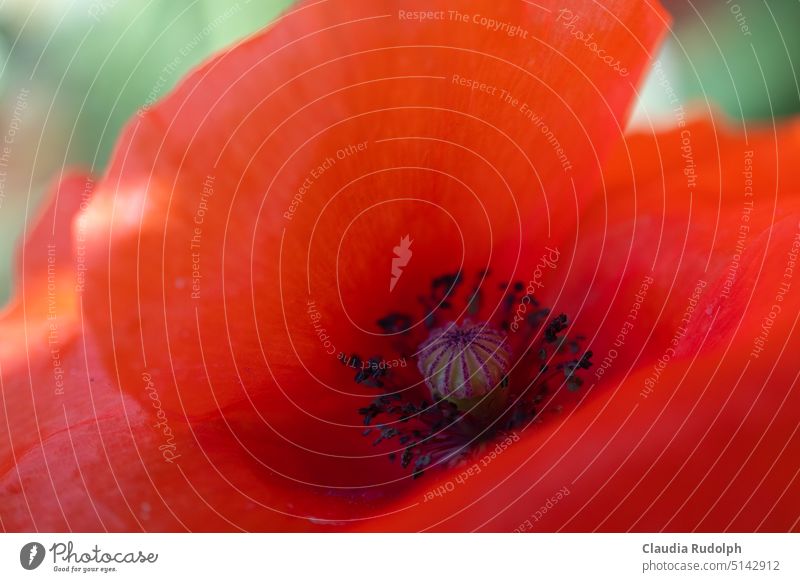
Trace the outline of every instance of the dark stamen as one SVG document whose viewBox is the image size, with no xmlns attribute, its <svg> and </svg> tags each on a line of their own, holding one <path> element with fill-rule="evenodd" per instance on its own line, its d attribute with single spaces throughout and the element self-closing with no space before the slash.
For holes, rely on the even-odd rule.
<svg viewBox="0 0 800 582">
<path fill-rule="evenodd" d="M 412 318 L 406 314 L 396 313 L 392 313 L 381 319 L 377 323 L 379 327 L 388 333 L 403 333 L 409 330 L 412 324 Z"/>
<path fill-rule="evenodd" d="M 366 425 L 365 436 L 377 431 L 373 444 L 397 443 L 397 450 L 387 453 L 392 462 L 399 456 L 401 468 L 410 468 L 415 480 L 434 465 L 451 465 L 464 459 L 478 445 L 504 436 L 534 421 L 545 411 L 558 411 L 561 407 L 552 403 L 558 389 L 565 386 L 569 393 L 578 390 L 583 383 L 580 373 L 592 367 L 592 352 L 581 348 L 582 336 L 569 337 L 565 332 L 569 328 L 567 315 L 561 314 L 551 317 L 551 310 L 541 307 L 534 297 L 524 293 L 524 285 L 518 281 L 501 285 L 500 289 L 506 292 L 498 321 L 506 331 L 511 313 L 525 296 L 533 309 L 521 323 L 528 331 L 516 335 L 512 371 L 500 380 L 494 390 L 504 390 L 506 404 L 496 409 L 489 415 L 476 413 L 469 406 L 463 409 L 440 394 L 430 401 L 431 394 L 423 390 L 424 383 L 414 390 L 399 390 L 406 386 L 383 386 L 395 378 L 380 366 L 382 359 L 378 355 L 365 362 L 355 353 L 342 363 L 358 369 L 356 382 L 386 390 L 358 412 Z M 456 290 L 462 281 L 461 273 L 442 275 L 432 281 L 430 295 L 420 297 L 428 327 L 433 328 L 438 324 L 437 307 L 448 309 L 452 307 Z M 413 318 L 404 314 L 392 313 L 379 320 L 378 325 L 388 333 L 408 332 Z M 464 312 L 472 316 L 480 312 L 482 298 L 481 281 L 477 280 L 473 288 L 463 294 Z M 465 333 L 473 328 L 455 327 L 453 333 Z M 488 269 L 480 273 L 480 279 L 485 279 L 489 273 Z M 404 353 L 421 352 L 403 348 Z M 465 369 L 471 371 L 475 364 L 470 363 Z M 479 348 L 477 354 L 488 357 Z M 459 337 L 469 346 L 469 339 Z"/>
</svg>

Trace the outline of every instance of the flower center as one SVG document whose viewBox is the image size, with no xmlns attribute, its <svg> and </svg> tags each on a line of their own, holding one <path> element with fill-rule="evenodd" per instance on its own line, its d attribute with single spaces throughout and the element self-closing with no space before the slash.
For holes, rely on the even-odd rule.
<svg viewBox="0 0 800 582">
<path fill-rule="evenodd" d="M 460 313 L 476 319 L 481 312 L 490 269 L 479 271 L 476 282 L 463 290 L 465 279 L 462 273 L 439 276 L 431 282 L 429 294 L 419 296 L 428 337 L 423 342 L 411 322 L 421 319 L 410 313 L 391 312 L 377 321 L 379 328 L 396 338 L 398 355 L 404 359 L 416 353 L 418 369 L 427 388 L 422 388 L 418 377 L 410 377 L 406 371 L 379 365 L 384 359 L 379 354 L 369 360 L 370 366 L 365 370 L 362 358 L 355 353 L 341 361 L 356 370 L 354 381 L 381 391 L 369 404 L 358 410 L 365 426 L 364 435 L 376 435 L 372 445 L 396 443 L 388 452 L 389 460 L 399 459 L 402 468 L 411 467 L 413 478 L 418 478 L 432 466 L 455 466 L 497 439 L 512 437 L 532 424 L 542 422 L 542 416 L 549 411 L 557 413 L 583 383 L 581 372 L 591 367 L 592 352 L 581 347 L 583 336 L 569 336 L 570 326 L 566 314 L 553 315 L 549 309 L 540 306 L 521 281 L 503 282 L 498 287 L 503 294 L 490 323 L 466 321 L 459 325 Z"/>
<path fill-rule="evenodd" d="M 418 367 L 434 399 L 447 399 L 461 408 L 472 404 L 471 400 L 484 397 L 494 390 L 502 390 L 509 368 L 511 354 L 507 345 L 507 337 L 488 323 L 472 323 L 466 322 L 460 326 L 454 322 L 432 331 L 428 339 L 420 346 L 418 354 Z"/>
</svg>

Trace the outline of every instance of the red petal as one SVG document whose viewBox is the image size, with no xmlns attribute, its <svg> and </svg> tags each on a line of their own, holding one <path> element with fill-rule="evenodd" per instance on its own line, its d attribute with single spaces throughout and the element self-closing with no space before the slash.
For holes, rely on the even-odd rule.
<svg viewBox="0 0 800 582">
<path fill-rule="evenodd" d="M 432 529 L 436 530 L 549 531 L 797 531 L 800 515 L 798 468 L 794 461 L 800 453 L 797 412 L 800 400 L 791 352 L 800 345 L 796 331 L 778 358 L 779 349 L 772 350 L 775 360 L 748 361 L 748 346 L 740 346 L 724 356 L 714 351 L 694 362 L 682 361 L 670 365 L 661 377 L 657 389 L 646 399 L 640 395 L 651 369 L 643 369 L 626 379 L 609 398 L 590 398 L 570 416 L 557 417 L 523 432 L 521 440 L 492 459 L 481 456 L 475 460 L 482 472 L 465 477 L 462 469 L 428 480 L 424 487 L 398 502 L 398 506 L 417 505 L 383 520 L 367 522 L 365 528 L 381 531 Z"/>
<path fill-rule="evenodd" d="M 744 314 L 756 304 L 750 297 L 757 279 L 774 289 L 783 275 L 786 250 L 775 246 L 773 226 L 783 220 L 794 220 L 800 207 L 800 177 L 793 171 L 800 142 L 800 121 L 790 122 L 776 128 L 752 129 L 745 135 L 720 122 L 702 121 L 656 135 L 635 135 L 620 144 L 604 170 L 604 189 L 592 208 L 581 217 L 581 230 L 573 262 L 561 278 L 566 280 L 563 290 L 556 284 L 544 291 L 557 290 L 562 294 L 550 302 L 576 318 L 575 328 L 587 335 L 598 365 L 610 355 L 614 356 L 596 378 L 627 374 L 633 367 L 649 364 L 662 355 L 685 315 L 699 282 L 705 282 L 684 340 L 677 349 L 677 356 L 693 356 L 713 321 L 714 331 L 707 341 L 707 348 L 728 343 Z M 773 270 L 762 265 L 765 256 L 777 261 Z M 697 178 L 693 184 L 685 172 L 690 167 Z M 745 187 L 751 188 L 753 196 L 745 196 Z M 752 168 L 751 175 L 745 176 L 746 166 Z"/>
<path fill-rule="evenodd" d="M 41 438 L 64 426 L 62 408 L 65 402 L 72 402 L 69 370 L 64 367 L 62 351 L 74 340 L 77 316 L 75 266 L 72 248 L 71 223 L 81 204 L 86 204 L 92 193 L 93 183 L 86 177 L 76 174 L 66 177 L 50 194 L 47 208 L 26 235 L 26 240 L 18 254 L 14 295 L 0 318 L 0 363 L 3 382 L 3 407 L 8 429 L 0 455 L 0 470 L 7 471 L 13 467 L 10 444 L 17 454 L 22 454 L 38 443 Z"/>
<path fill-rule="evenodd" d="M 5 428 L 0 432 L 0 522 L 6 531 L 144 531 L 269 529 L 280 530 L 331 528 L 331 519 L 366 517 L 385 514 L 383 497 L 391 493 L 391 489 L 368 494 L 357 491 L 347 495 L 286 481 L 265 469 L 250 452 L 262 457 L 279 456 L 277 452 L 260 450 L 262 443 L 247 443 L 249 451 L 234 437 L 223 419 L 213 417 L 190 429 L 179 415 L 166 416 L 158 400 L 158 385 L 149 391 L 147 379 L 139 377 L 140 389 L 147 397 L 144 405 L 120 393 L 115 375 L 104 367 L 98 356 L 98 342 L 84 320 L 86 306 L 78 297 L 86 223 L 75 215 L 91 198 L 93 181 L 79 173 L 66 177 L 51 193 L 45 212 L 39 217 L 20 251 L 16 295 L 0 321 L 0 414 Z M 350 508 L 355 499 L 361 500 L 358 508 Z"/>
<path fill-rule="evenodd" d="M 357 411 L 374 392 L 357 386 L 315 332 L 307 312 L 309 299 L 316 302 L 336 351 L 386 351 L 390 342 L 375 336 L 375 320 L 390 311 L 407 308 L 435 277 L 459 265 L 474 271 L 501 255 L 501 277 L 539 259 L 527 251 L 572 233 L 577 204 L 582 205 L 626 113 L 637 81 L 664 27 L 664 13 L 638 2 L 581 3 L 571 10 L 579 20 L 565 19 L 557 3 L 465 2 L 462 10 L 523 27 L 527 39 L 489 32 L 480 22 L 449 20 L 419 22 L 402 19 L 394 2 L 342 2 L 304 3 L 264 33 L 224 53 L 195 73 L 175 93 L 130 126 L 90 213 L 93 234 L 91 279 L 86 298 L 93 306 L 90 321 L 102 340 L 106 365 L 119 371 L 123 390 L 142 399 L 140 376 L 146 370 L 157 380 L 165 407 L 197 419 L 224 410 L 238 436 L 248 441 L 267 441 L 284 455 L 267 460 L 272 469 L 320 485 L 372 484 L 397 476 L 361 436 Z M 393 246 L 407 233 L 414 239 L 415 257 L 394 297 L 388 291 Z M 624 77 L 600 60 L 588 40 L 574 37 L 574 31 L 589 34 L 630 73 Z M 285 217 L 301 184 L 330 157 L 332 167 L 321 172 L 289 219 Z M 498 87 L 494 95 L 468 90 L 453 81 L 453 74 Z M 453 10 L 453 2 L 411 1 L 403 10 Z M 553 137 L 519 111 L 523 103 L 541 115 Z M 572 169 L 563 168 L 552 141 L 557 139 Z M 504 88 L 519 102 L 513 106 L 497 98 Z M 197 271 L 197 299 L 192 298 L 193 271 Z M 361 151 L 341 149 L 366 142 Z"/>
<path fill-rule="evenodd" d="M 416 507 L 365 527 L 371 529 L 635 531 L 797 531 L 800 527 L 800 471 L 795 460 L 800 452 L 800 395 L 794 354 L 799 346 L 800 292 L 797 282 L 797 259 L 800 252 L 800 207 L 796 195 L 800 181 L 796 172 L 800 124 L 792 122 L 776 130 L 751 131 L 747 138 L 727 131 L 718 134 L 708 121 L 690 126 L 699 178 L 689 213 L 680 130 L 653 137 L 631 137 L 608 168 L 608 232 L 598 227 L 607 217 L 601 213 L 586 216 L 588 239 L 578 253 L 577 265 L 591 264 L 586 257 L 606 256 L 593 284 L 589 275 L 568 284 L 576 289 L 566 303 L 588 295 L 587 309 L 578 317 L 578 328 L 599 330 L 590 342 L 598 365 L 608 352 L 627 317 L 645 275 L 655 279 L 619 354 L 578 408 L 525 431 L 520 441 L 465 478 L 462 468 L 442 475 L 397 504 Z M 698 278 L 708 283 L 684 324 Z M 749 225 L 744 252 L 736 250 L 741 224 Z M 753 151 L 753 176 L 745 176 L 745 151 Z M 745 180 L 753 179 L 754 197 L 745 196 Z M 733 257 L 739 255 L 734 278 L 728 283 Z M 632 191 L 638 196 L 636 207 L 627 195 Z M 752 213 L 742 210 L 753 199 Z"/>
</svg>

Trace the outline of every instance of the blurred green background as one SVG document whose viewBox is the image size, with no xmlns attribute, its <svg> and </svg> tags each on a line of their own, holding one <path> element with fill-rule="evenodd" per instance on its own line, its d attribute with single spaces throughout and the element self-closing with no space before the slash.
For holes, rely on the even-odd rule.
<svg viewBox="0 0 800 582">
<path fill-rule="evenodd" d="M 26 222 L 30 221 L 48 183 L 66 165 L 79 165 L 97 174 L 102 173 L 123 124 L 140 108 L 169 91 L 184 74 L 215 51 L 264 27 L 292 0 L 7 0 L 0 4 L 0 133 L 14 132 L 7 171 L 0 192 L 0 303 L 9 295 L 11 255 Z M 665 2 L 676 22 L 658 60 L 676 96 L 683 103 L 704 108 L 712 101 L 732 118 L 763 119 L 800 112 L 800 90 L 794 62 L 800 63 L 800 2 L 794 0 L 674 1 Z M 669 118 L 674 106 L 653 75 L 645 87 L 633 123 L 637 126 L 659 117 Z"/>
</svg>

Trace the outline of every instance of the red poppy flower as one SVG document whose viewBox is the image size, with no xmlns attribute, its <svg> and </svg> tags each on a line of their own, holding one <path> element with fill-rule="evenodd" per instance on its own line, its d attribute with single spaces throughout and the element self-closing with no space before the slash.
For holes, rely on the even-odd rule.
<svg viewBox="0 0 800 582">
<path fill-rule="evenodd" d="M 223 53 L 189 76 L 169 97 L 130 121 L 106 175 L 96 181 L 75 174 L 60 180 L 45 212 L 20 252 L 16 298 L 0 322 L 4 438 L 0 442 L 0 517 L 5 530 L 622 530 L 797 530 L 800 513 L 797 365 L 793 365 L 799 295 L 794 277 L 798 250 L 798 123 L 736 133 L 712 118 L 662 133 L 621 138 L 636 87 L 668 22 L 662 9 L 650 2 L 469 2 L 328 2 L 302 3 L 262 33 Z"/>
</svg>

